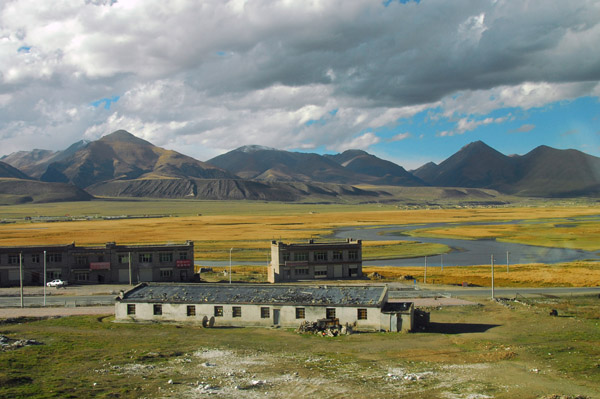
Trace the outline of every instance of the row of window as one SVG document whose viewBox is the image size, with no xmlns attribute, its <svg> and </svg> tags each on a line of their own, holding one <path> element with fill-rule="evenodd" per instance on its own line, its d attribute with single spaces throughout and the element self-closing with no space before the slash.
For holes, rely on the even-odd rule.
<svg viewBox="0 0 600 399">
<path fill-rule="evenodd" d="M 290 261 L 293 254 L 293 261 L 309 261 L 309 252 L 284 252 L 282 255 L 284 261 Z M 325 261 L 329 260 L 328 251 L 319 251 L 314 253 L 314 261 Z M 332 255 L 331 260 L 343 260 L 343 251 L 332 251 Z M 348 260 L 358 260 L 358 250 L 348 250 Z"/>
<path fill-rule="evenodd" d="M 153 253 L 139 253 L 139 263 L 151 263 L 153 258 Z M 159 262 L 173 262 L 173 253 L 159 253 Z M 129 259 L 128 255 L 119 255 L 119 263 L 128 263 Z M 188 260 L 188 252 L 179 252 L 179 260 Z"/>
<path fill-rule="evenodd" d="M 357 320 L 367 320 L 367 308 L 359 308 L 357 311 Z M 242 317 L 242 307 L 238 306 L 232 306 L 232 317 L 237 318 Z M 305 308 L 301 307 L 297 307 L 295 310 L 295 315 L 296 319 L 305 319 Z M 326 308 L 326 319 L 332 319 L 336 318 L 336 308 Z M 196 305 L 187 305 L 186 310 L 187 316 L 196 316 Z M 214 306 L 214 317 L 223 317 L 224 313 L 223 306 Z M 270 318 L 270 307 L 261 307 L 260 312 L 261 318 Z M 136 315 L 136 304 L 127 304 L 127 315 Z M 153 304 L 153 315 L 162 315 L 162 304 Z"/>
<path fill-rule="evenodd" d="M 49 253 L 45 256 L 47 256 L 47 262 L 50 263 L 62 262 L 62 253 Z M 19 254 L 8 254 L 8 264 L 19 264 L 20 260 Z M 39 263 L 43 256 L 42 254 L 31 254 L 30 259 L 31 263 Z M 22 261 L 26 261 L 26 257 L 22 256 Z"/>
<path fill-rule="evenodd" d="M 62 253 L 47 253 L 47 263 L 57 263 L 63 261 Z M 139 253 L 139 263 L 151 263 L 153 258 L 153 253 Z M 159 253 L 159 262 L 173 262 L 173 253 Z M 88 256 L 80 255 L 75 255 L 75 263 L 78 265 L 88 265 Z M 20 259 L 19 254 L 8 254 L 8 264 L 19 264 Z M 118 263 L 123 264 L 129 263 L 129 254 L 118 254 Z M 30 259 L 31 263 L 40 263 L 40 259 L 44 256 L 40 254 L 30 254 Z M 188 252 L 179 252 L 179 260 L 188 260 Z M 97 262 L 104 262 L 104 255 L 101 254 L 97 256 Z M 25 256 L 21 259 L 25 262 Z"/>
</svg>

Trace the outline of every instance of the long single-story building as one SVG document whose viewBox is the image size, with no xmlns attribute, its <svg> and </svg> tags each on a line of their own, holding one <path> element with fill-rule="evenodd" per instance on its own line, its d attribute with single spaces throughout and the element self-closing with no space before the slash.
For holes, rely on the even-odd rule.
<svg viewBox="0 0 600 399">
<path fill-rule="evenodd" d="M 73 243 L 64 245 L 0 247 L 0 286 L 10 286 L 19 285 L 22 278 L 24 285 L 38 285 L 44 283 L 44 269 L 46 273 L 46 281 L 60 279 L 79 284 L 104 283 L 135 283 L 147 281 L 170 282 L 189 282 L 194 276 L 194 244 L 191 240 L 181 244 L 119 245 L 112 241 L 102 246 L 78 246 Z"/>
<path fill-rule="evenodd" d="M 214 317 L 214 326 L 235 326 L 239 327 L 252 326 L 297 328 L 303 321 L 317 321 L 322 319 L 337 320 L 340 325 L 353 325 L 355 330 L 372 331 L 410 331 L 413 327 L 414 306 L 412 302 L 398 303 L 388 303 L 388 286 L 292 285 L 250 284 L 177 284 L 143 283 L 117 297 L 115 308 L 116 321 L 163 321 L 201 323 L 203 319 Z"/>
</svg>

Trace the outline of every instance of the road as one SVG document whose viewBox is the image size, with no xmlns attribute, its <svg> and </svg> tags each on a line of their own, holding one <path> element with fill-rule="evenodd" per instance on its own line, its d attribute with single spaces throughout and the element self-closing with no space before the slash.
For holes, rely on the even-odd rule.
<svg viewBox="0 0 600 399">
<path fill-rule="evenodd" d="M 79 295 L 75 296 L 47 296 L 46 301 L 46 306 L 63 306 L 67 307 L 84 306 L 109 305 L 114 304 L 115 295 Z M 20 296 L 0 296 L 0 307 L 20 307 Z M 43 296 L 25 296 L 23 301 L 25 307 L 37 307 L 44 306 L 44 301 Z"/>
<path fill-rule="evenodd" d="M 517 294 L 525 296 L 537 296 L 551 295 L 558 296 L 575 295 L 600 294 L 600 287 L 546 287 L 544 288 L 495 288 L 494 293 L 496 297 L 515 297 Z M 487 296 L 491 297 L 491 288 L 469 288 L 455 287 L 447 289 L 444 289 L 443 292 L 447 292 L 454 296 L 468 296 L 483 297 Z"/>
</svg>

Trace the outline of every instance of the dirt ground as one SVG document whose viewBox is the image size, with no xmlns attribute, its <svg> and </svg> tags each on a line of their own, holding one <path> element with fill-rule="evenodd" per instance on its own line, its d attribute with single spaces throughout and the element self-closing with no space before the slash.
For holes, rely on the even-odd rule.
<svg viewBox="0 0 600 399">
<path fill-rule="evenodd" d="M 0 319 L 14 318 L 19 317 L 56 317 L 82 315 L 114 315 L 115 310 L 114 306 L 91 306 L 87 307 L 59 307 L 19 308 L 0 308 Z"/>
</svg>

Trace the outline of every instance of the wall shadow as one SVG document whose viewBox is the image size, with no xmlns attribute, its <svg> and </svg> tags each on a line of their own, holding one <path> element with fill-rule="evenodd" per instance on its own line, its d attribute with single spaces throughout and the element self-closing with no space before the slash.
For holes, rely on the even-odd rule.
<svg viewBox="0 0 600 399">
<path fill-rule="evenodd" d="M 489 324 L 467 323 L 441 323 L 431 322 L 425 327 L 424 332 L 430 332 L 448 334 L 478 333 L 482 333 L 487 331 L 492 328 L 501 326 L 497 324 Z"/>
</svg>

